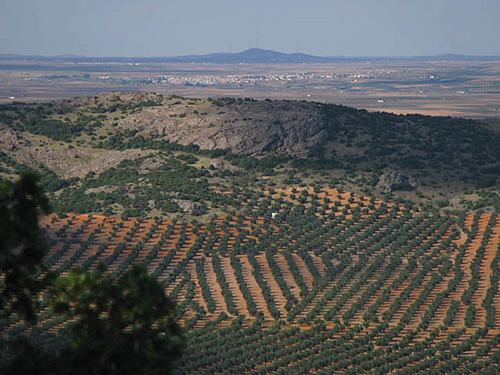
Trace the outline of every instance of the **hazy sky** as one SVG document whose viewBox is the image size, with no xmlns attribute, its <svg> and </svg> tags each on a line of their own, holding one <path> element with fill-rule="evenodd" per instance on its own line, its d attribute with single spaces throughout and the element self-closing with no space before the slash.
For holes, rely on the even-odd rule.
<svg viewBox="0 0 500 375">
<path fill-rule="evenodd" d="M 446 53 L 500 55 L 500 0 L 0 0 L 0 53 L 39 54 L 49 55 L 72 54 L 95 56 L 167 56 L 224 51 L 236 52 L 255 46 L 289 52 L 299 51 L 320 55 L 368 56 L 419 55 Z"/>
</svg>

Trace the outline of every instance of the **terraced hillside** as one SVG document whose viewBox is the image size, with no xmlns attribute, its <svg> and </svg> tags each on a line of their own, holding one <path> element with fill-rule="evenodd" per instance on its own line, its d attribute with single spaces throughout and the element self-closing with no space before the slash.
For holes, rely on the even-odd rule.
<svg viewBox="0 0 500 375">
<path fill-rule="evenodd" d="M 217 217 L 204 224 L 156 219 L 126 220 L 98 215 L 53 215 L 44 218 L 42 223 L 51 244 L 45 260 L 48 267 L 62 274 L 75 266 L 93 270 L 101 261 L 115 278 L 134 262 L 141 263 L 162 281 L 168 294 L 177 301 L 177 320 L 187 329 L 188 347 L 179 366 L 179 373 L 192 374 L 221 373 L 246 374 L 417 373 L 497 373 L 500 369 L 500 294 L 498 290 L 500 273 L 500 214 L 478 213 L 455 216 L 405 206 L 334 189 L 317 187 L 255 191 L 242 199 L 246 207 L 244 213 Z M 21 321 L 11 320 L 5 330 L 36 336 L 46 332 L 55 333 L 72 323 L 55 319 L 42 307 L 38 326 L 30 328 Z"/>
</svg>

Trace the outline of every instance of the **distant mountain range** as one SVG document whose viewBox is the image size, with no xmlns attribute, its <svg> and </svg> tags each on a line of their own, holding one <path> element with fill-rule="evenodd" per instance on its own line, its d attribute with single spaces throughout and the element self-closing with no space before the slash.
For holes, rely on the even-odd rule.
<svg viewBox="0 0 500 375">
<path fill-rule="evenodd" d="M 301 64 L 314 63 L 347 62 L 390 61 L 491 61 L 500 60 L 500 56 L 475 56 L 469 55 L 447 54 L 428 56 L 398 57 L 354 57 L 332 56 L 316 56 L 303 53 L 284 53 L 271 50 L 256 48 L 252 48 L 241 52 L 233 53 L 216 53 L 201 55 L 191 55 L 171 57 L 96 57 L 74 56 L 67 55 L 61 56 L 9 55 L 5 54 L 0 56 L 0 60 L 8 61 L 12 61 L 21 59 L 29 61 L 78 62 L 78 63 L 93 62 L 99 62 L 103 63 L 110 62 L 147 63 L 155 62 L 172 63 L 201 63 L 224 64 Z"/>
<path fill-rule="evenodd" d="M 268 63 L 272 64 L 287 63 L 321 63 L 330 62 L 337 58 L 315 56 L 302 53 L 291 53 L 291 54 L 269 50 L 256 48 L 252 48 L 250 49 L 236 53 L 218 53 L 203 55 L 192 55 L 168 58 L 168 60 L 176 62 L 190 62 L 231 64 L 244 63 Z"/>
</svg>

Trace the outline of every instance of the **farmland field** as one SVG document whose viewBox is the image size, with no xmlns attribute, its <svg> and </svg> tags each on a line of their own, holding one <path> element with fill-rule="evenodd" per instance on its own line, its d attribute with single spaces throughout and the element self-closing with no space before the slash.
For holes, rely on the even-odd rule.
<svg viewBox="0 0 500 375">
<path fill-rule="evenodd" d="M 452 215 L 422 210 L 330 188 L 297 188 L 257 191 L 248 199 L 246 213 L 215 218 L 204 224 L 158 219 L 122 219 L 90 214 L 46 216 L 41 222 L 51 245 L 44 263 L 60 275 L 77 266 L 92 271 L 101 261 L 114 279 L 134 263 L 141 263 L 162 282 L 168 295 L 177 301 L 177 320 L 187 331 L 188 345 L 178 368 L 179 373 L 289 374 L 294 373 L 407 373 L 498 372 L 500 355 L 500 294 L 498 290 L 500 271 L 500 215 L 489 213 Z M 33 327 L 13 318 L 5 329 L 34 336 L 62 331 L 72 322 L 53 319 L 43 306 L 37 326 Z"/>
</svg>

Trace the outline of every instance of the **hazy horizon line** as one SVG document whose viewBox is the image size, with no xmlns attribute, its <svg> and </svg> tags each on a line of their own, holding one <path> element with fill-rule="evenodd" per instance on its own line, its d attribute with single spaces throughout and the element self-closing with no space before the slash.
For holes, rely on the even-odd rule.
<svg viewBox="0 0 500 375">
<path fill-rule="evenodd" d="M 193 56 L 201 56 L 217 54 L 237 55 L 247 51 L 256 50 L 267 51 L 290 55 L 299 54 L 324 58 L 401 58 L 424 57 L 456 56 L 473 57 L 500 57 L 500 54 L 468 54 L 449 52 L 445 52 L 430 54 L 402 55 L 318 55 L 302 51 L 286 52 L 274 49 L 266 48 L 252 47 L 237 52 L 227 51 L 219 51 L 203 53 L 204 52 L 197 52 L 178 55 L 149 55 L 145 56 L 137 55 L 96 55 L 74 54 L 58 54 L 52 55 L 48 54 L 22 53 L 6 53 L 0 52 L 0 57 L 32 57 L 55 58 L 70 58 L 74 57 L 79 58 L 175 58 Z"/>
</svg>

